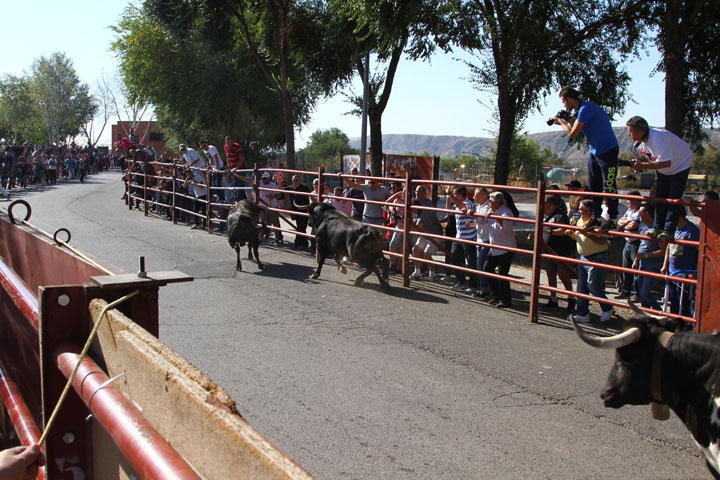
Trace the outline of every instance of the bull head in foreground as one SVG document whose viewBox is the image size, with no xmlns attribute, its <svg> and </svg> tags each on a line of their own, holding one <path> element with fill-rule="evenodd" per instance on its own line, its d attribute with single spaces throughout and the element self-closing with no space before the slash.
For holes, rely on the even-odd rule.
<svg viewBox="0 0 720 480">
<path fill-rule="evenodd" d="M 649 315 L 629 303 L 636 315 L 627 322 L 622 333 L 609 337 L 598 337 L 585 332 L 573 319 L 573 327 L 580 338 L 586 343 L 596 348 L 615 349 L 615 361 L 601 395 L 606 407 L 619 408 L 625 405 L 639 405 L 650 404 L 654 418 L 664 420 L 669 417 L 669 409 L 673 410 L 686 426 L 703 452 L 709 469 L 716 478 L 720 478 L 720 337 L 716 333 L 702 334 L 682 331 L 683 320 Z"/>
</svg>

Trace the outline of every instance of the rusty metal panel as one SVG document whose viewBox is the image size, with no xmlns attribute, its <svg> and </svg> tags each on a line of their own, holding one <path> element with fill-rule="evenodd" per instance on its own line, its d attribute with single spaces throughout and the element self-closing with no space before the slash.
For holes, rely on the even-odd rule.
<svg viewBox="0 0 720 480">
<path fill-rule="evenodd" d="M 116 383 L 116 387 L 136 403 L 145 417 L 204 478 L 235 478 L 310 479 L 310 475 L 250 426 L 237 411 L 234 402 L 226 392 L 168 347 L 120 313 L 113 310 L 109 312 L 98 332 L 98 339 L 110 376 L 126 373 Z M 93 300 L 90 306 L 91 316 L 96 319 L 105 305 L 103 300 Z"/>
<path fill-rule="evenodd" d="M 698 275 L 699 283 L 697 288 L 695 317 L 698 321 L 697 332 L 711 332 L 715 330 L 720 330 L 720 295 L 716 295 L 720 288 L 720 201 L 708 201 L 704 209 L 704 220 L 701 225 L 701 233 L 698 263 Z"/>
<path fill-rule="evenodd" d="M 67 380 L 58 368 L 54 351 L 61 344 L 66 342 L 83 346 L 89 334 L 89 318 L 86 295 L 82 286 L 67 285 L 59 287 L 42 287 L 39 292 L 40 328 L 40 369 L 42 382 L 43 426 L 47 422 L 51 413 L 56 405 Z M 53 427 L 47 436 L 45 443 L 45 452 L 48 459 L 46 471 L 48 480 L 68 478 L 91 478 L 92 469 L 91 432 L 90 424 L 84 421 L 88 413 L 84 404 L 76 394 L 69 394 L 62 405 Z"/>
</svg>

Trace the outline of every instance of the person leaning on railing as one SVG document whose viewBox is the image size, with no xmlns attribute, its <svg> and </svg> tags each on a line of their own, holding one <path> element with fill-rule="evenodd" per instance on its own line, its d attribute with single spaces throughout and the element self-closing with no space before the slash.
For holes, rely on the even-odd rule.
<svg viewBox="0 0 720 480">
<path fill-rule="evenodd" d="M 606 264 L 608 259 L 608 252 L 607 237 L 593 233 L 588 229 L 581 231 L 570 229 L 565 229 L 565 234 L 576 240 L 576 248 L 581 260 L 597 263 Z M 583 294 L 589 293 L 598 298 L 607 298 L 605 292 L 605 270 L 595 266 L 577 264 L 578 279 L 577 284 L 577 292 Z M 580 217 L 576 223 L 577 227 L 588 227 L 593 219 L 593 200 L 584 198 L 579 205 Z M 582 298 L 577 298 L 577 313 L 567 318 L 580 323 L 586 323 L 590 321 L 589 300 Z M 610 320 L 615 313 L 613 307 L 604 303 L 600 303 L 602 314 L 600 318 L 601 323 Z"/>
<path fill-rule="evenodd" d="M 688 143 L 671 132 L 664 130 L 650 128 L 646 120 L 638 116 L 634 116 L 627 121 L 628 132 L 641 156 L 632 166 L 633 170 L 640 172 L 644 170 L 656 170 L 656 181 L 655 198 L 681 199 L 686 186 L 692 162 L 692 151 Z M 681 205 L 670 205 L 662 203 L 658 203 L 655 210 L 654 222 L 651 229 L 647 232 L 648 236 L 665 240 L 672 239 L 678 221 Z"/>
<path fill-rule="evenodd" d="M 575 247 L 574 241 L 565 235 L 565 228 L 554 228 L 548 224 L 543 226 L 543 242 L 551 250 L 544 252 L 572 258 Z M 565 289 L 573 292 L 573 287 L 568 263 L 560 261 L 543 258 L 542 263 L 548 279 L 548 286 L 557 288 L 557 278 L 559 277 Z M 569 216 L 565 213 L 564 202 L 559 195 L 546 196 L 544 209 L 545 215 L 543 222 L 561 225 L 570 223 Z M 555 310 L 559 307 L 556 292 L 550 292 L 550 300 L 542 307 L 551 310 Z M 572 296 L 568 296 L 566 311 L 570 315 L 575 311 L 576 299 Z M 527 236 L 531 240 L 534 236 L 534 232 Z"/>
<path fill-rule="evenodd" d="M 632 268 L 647 272 L 660 273 L 667 244 L 650 239 L 642 239 L 634 262 Z M 638 296 L 643 307 L 659 310 L 660 306 L 652 291 L 657 279 L 645 276 L 639 276 L 638 281 Z M 651 227 L 656 209 L 655 205 L 645 204 L 640 208 L 639 215 L 641 222 L 639 233 L 646 236 Z"/>
<path fill-rule="evenodd" d="M 514 221 L 500 218 L 489 218 L 490 216 L 513 217 L 517 214 L 506 205 L 507 200 L 502 192 L 494 192 L 489 195 L 490 211 L 485 212 L 483 216 L 477 219 L 478 224 L 485 222 L 489 225 L 489 238 L 492 245 L 516 248 L 517 247 L 514 229 Z M 514 252 L 492 247 L 484 264 L 484 272 L 507 276 L 511 268 Z M 509 281 L 489 277 L 488 282 L 491 293 L 488 303 L 499 308 L 510 308 L 512 305 L 511 290 Z"/>
</svg>

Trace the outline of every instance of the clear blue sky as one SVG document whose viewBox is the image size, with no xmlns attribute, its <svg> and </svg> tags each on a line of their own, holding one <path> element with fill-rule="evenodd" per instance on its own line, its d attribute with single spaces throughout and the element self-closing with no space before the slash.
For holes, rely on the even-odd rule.
<svg viewBox="0 0 720 480">
<path fill-rule="evenodd" d="M 45 0 L 30 0 L 10 2 L 3 11 L 6 20 L 3 32 L 3 52 L 1 72 L 18 75 L 29 70 L 34 59 L 59 51 L 71 58 L 81 80 L 93 88 L 103 73 L 112 77 L 116 68 L 116 60 L 108 50 L 113 37 L 109 26 L 117 22 L 128 3 L 92 0 L 72 0 L 64 2 Z M 493 137 L 496 126 L 493 117 L 494 97 L 473 89 L 467 79 L 469 72 L 466 66 L 454 58 L 470 58 L 468 54 L 458 53 L 448 55 L 436 55 L 429 63 L 402 61 L 399 66 L 389 103 L 383 118 L 383 133 L 390 134 L 447 135 Z M 664 82 L 662 74 L 649 76 L 657 62 L 657 53 L 653 49 L 650 57 L 635 61 L 627 67 L 633 80 L 630 89 L 635 102 L 628 105 L 624 117 L 615 119 L 615 125 L 622 126 L 625 119 L 633 115 L 642 115 L 651 125 L 664 126 Z M 296 147 L 303 148 L 313 131 L 338 127 L 351 138 L 361 136 L 360 118 L 343 114 L 351 109 L 344 96 L 339 94 L 332 98 L 320 101 L 309 124 L 296 134 Z M 524 130 L 533 133 L 551 130 L 544 121 L 563 107 L 552 94 L 539 113 L 533 114 L 525 123 Z M 362 90 L 358 79 L 354 82 L 356 93 Z M 110 142 L 109 133 L 105 133 L 102 144 Z"/>
</svg>

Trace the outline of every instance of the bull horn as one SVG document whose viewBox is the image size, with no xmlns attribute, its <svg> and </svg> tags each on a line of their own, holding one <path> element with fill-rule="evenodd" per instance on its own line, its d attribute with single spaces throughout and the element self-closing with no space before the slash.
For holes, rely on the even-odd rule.
<svg viewBox="0 0 720 480">
<path fill-rule="evenodd" d="M 296 204 L 297 203 L 293 200 L 293 207 L 300 211 L 309 211 L 309 205 L 304 205 L 304 206 Z"/>
<path fill-rule="evenodd" d="M 648 313 L 640 309 L 637 305 L 637 304 L 628 300 L 628 304 L 634 313 L 640 316 L 658 320 L 666 317 L 659 316 Z"/>
<path fill-rule="evenodd" d="M 619 334 L 608 337 L 599 337 L 582 331 L 582 330 L 574 319 L 572 319 L 573 328 L 582 341 L 593 347 L 603 349 L 617 349 L 631 344 L 639 340 L 641 336 L 641 332 L 639 328 L 633 327 Z"/>
</svg>

